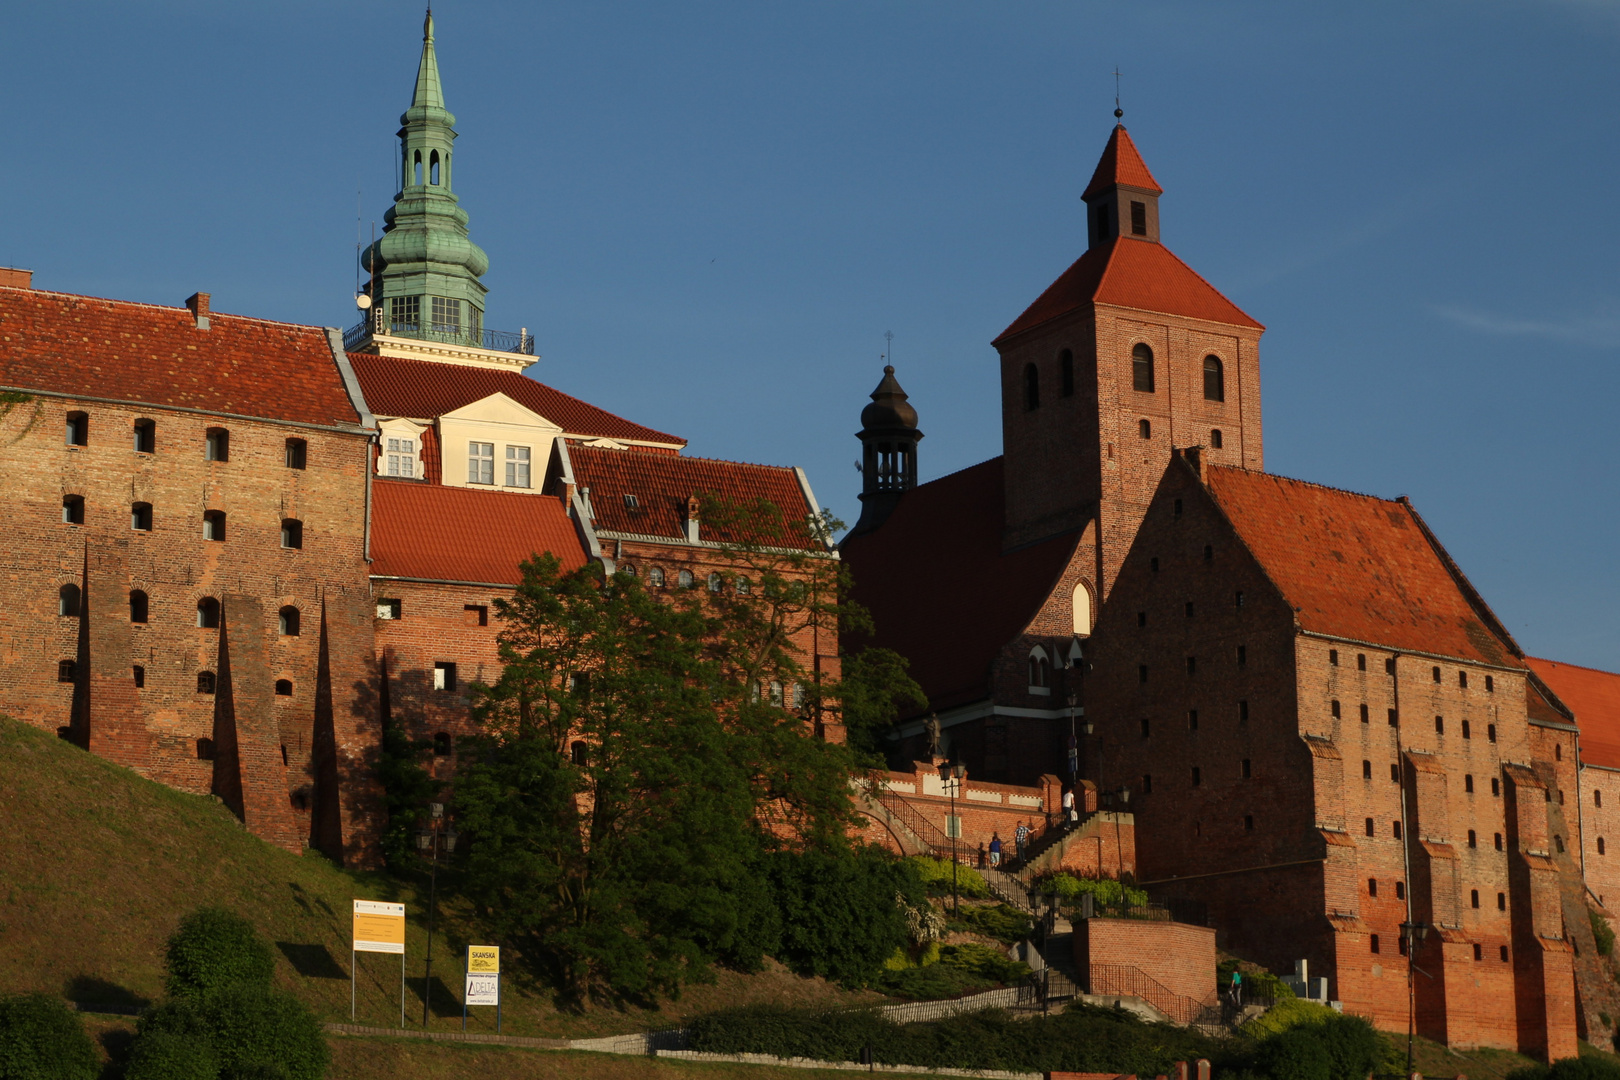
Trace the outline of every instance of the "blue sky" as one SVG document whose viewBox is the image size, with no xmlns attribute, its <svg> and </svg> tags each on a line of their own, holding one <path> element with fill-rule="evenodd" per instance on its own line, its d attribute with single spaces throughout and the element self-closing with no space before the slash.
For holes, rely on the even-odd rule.
<svg viewBox="0 0 1620 1080">
<path fill-rule="evenodd" d="M 1081 191 L 1109 132 L 1117 64 L 1129 129 L 1161 185 L 1164 242 L 1269 329 L 1261 345 L 1268 469 L 1381 496 L 1408 495 L 1529 652 L 1620 669 L 1620 561 L 1614 558 L 1620 293 L 1613 254 L 1620 242 L 1620 5 L 1602 2 L 1265 4 L 819 0 L 801 3 L 533 3 L 444 0 L 436 11 L 447 102 L 458 118 L 457 192 L 490 259 L 488 326 L 536 333 L 543 356 L 534 376 L 638 421 L 686 436 L 697 455 L 805 466 L 820 500 L 851 522 L 858 515 L 855 430 L 890 330 L 899 374 L 922 418 L 921 474 L 931 479 L 999 453 L 996 357 L 988 342 L 1084 249 Z M 218 310 L 331 325 L 351 324 L 357 190 L 366 231 L 392 198 L 394 134 L 415 73 L 421 8 L 384 1 L 57 3 L 8 9 L 0 65 L 8 113 L 0 264 L 32 267 L 39 287 L 172 304 L 202 288 Z"/>
</svg>

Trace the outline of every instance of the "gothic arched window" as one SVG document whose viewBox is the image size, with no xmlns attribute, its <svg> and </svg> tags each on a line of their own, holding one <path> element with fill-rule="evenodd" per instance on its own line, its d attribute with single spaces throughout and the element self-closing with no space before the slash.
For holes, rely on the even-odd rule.
<svg viewBox="0 0 1620 1080">
<path fill-rule="evenodd" d="M 1133 389 L 1139 392 L 1153 393 L 1155 388 L 1154 357 L 1153 351 L 1146 343 L 1138 343 L 1132 349 L 1132 360 Z"/>
<path fill-rule="evenodd" d="M 1222 362 L 1219 358 L 1213 355 L 1207 355 L 1203 362 L 1203 392 L 1205 400 L 1224 402 L 1224 370 Z"/>
</svg>

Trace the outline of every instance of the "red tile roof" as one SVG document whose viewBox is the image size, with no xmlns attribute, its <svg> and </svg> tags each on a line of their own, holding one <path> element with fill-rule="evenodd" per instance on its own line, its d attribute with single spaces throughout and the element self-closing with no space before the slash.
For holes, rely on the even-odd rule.
<svg viewBox="0 0 1620 1080">
<path fill-rule="evenodd" d="M 1002 648 L 1020 634 L 1048 598 L 1076 548 L 1079 532 L 1064 534 L 1005 554 L 1001 549 L 1004 518 L 1003 459 L 998 457 L 907 491 L 879 529 L 851 538 L 840 548 L 854 578 L 853 598 L 871 611 L 875 625 L 873 644 L 895 650 L 910 660 L 910 673 L 928 694 L 932 708 L 943 709 L 979 700 L 989 693 L 990 665 Z"/>
<path fill-rule="evenodd" d="M 685 511 L 690 497 L 712 494 L 739 504 L 764 499 L 782 508 L 786 519 L 800 521 L 817 509 L 808 504 L 795 469 L 629 450 L 604 449 L 573 445 L 568 449 L 576 482 L 587 489 L 597 529 L 677 539 L 684 537 Z M 700 528 L 701 539 L 733 543 L 742 539 L 715 528 Z M 635 496 L 636 508 L 627 506 L 625 495 Z"/>
<path fill-rule="evenodd" d="M 1162 194 L 1162 189 L 1155 181 L 1122 123 L 1114 128 L 1092 177 L 1082 196 L 1083 201 L 1115 185 L 1125 185 L 1148 191 L 1154 194 Z"/>
<path fill-rule="evenodd" d="M 209 330 L 199 330 L 185 307 L 168 307 L 20 288 L 0 288 L 0 384 L 17 388 L 323 425 L 358 424 L 358 415 L 346 391 L 326 333 L 323 328 L 211 313 Z"/>
<path fill-rule="evenodd" d="M 1198 319 L 1260 330 L 1264 329 L 1160 243 L 1122 235 L 1089 250 L 1074 263 L 996 338 L 995 344 L 1024 331 L 1094 303 Z"/>
<path fill-rule="evenodd" d="M 1540 658 L 1528 658 L 1529 666 L 1573 712 L 1580 734 L 1581 757 L 1586 763 L 1620 770 L 1620 674 Z"/>
<path fill-rule="evenodd" d="M 588 438 L 609 438 L 684 446 L 685 439 L 634 423 L 513 371 L 362 354 L 349 354 L 368 406 L 375 415 L 425 420 L 438 417 L 499 392 L 562 427 L 567 435 Z"/>
<path fill-rule="evenodd" d="M 1303 629 L 1403 649 L 1520 668 L 1519 649 L 1404 500 L 1386 500 L 1244 469 L 1209 466 L 1206 484 L 1242 539 L 1287 600 Z"/>
<path fill-rule="evenodd" d="M 573 523 L 556 497 L 469 489 L 379 478 L 373 485 L 371 573 L 376 576 L 512 584 L 520 581 L 519 563 L 535 554 L 549 552 L 557 556 L 565 569 L 576 569 L 586 563 L 586 555 Z"/>
</svg>

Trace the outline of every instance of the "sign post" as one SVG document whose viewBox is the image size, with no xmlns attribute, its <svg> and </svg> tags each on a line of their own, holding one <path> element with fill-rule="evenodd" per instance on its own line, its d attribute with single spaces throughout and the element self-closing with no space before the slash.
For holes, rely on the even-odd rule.
<svg viewBox="0 0 1620 1080">
<path fill-rule="evenodd" d="M 498 946 L 468 945 L 465 969 L 466 982 L 464 992 L 463 1027 L 465 1032 L 468 1005 L 494 1005 L 497 1010 L 497 1034 L 501 1026 L 500 993 L 500 950 Z"/>
<path fill-rule="evenodd" d="M 351 1020 L 355 1019 L 355 976 L 359 951 L 396 953 L 400 956 L 401 970 L 400 995 L 400 1027 L 404 1028 L 405 974 L 405 908 L 403 904 L 360 900 L 353 900 L 353 914 L 351 960 Z"/>
</svg>

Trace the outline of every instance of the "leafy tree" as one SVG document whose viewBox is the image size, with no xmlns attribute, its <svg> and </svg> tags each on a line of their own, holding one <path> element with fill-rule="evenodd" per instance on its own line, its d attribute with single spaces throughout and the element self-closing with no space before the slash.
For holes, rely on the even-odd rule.
<svg viewBox="0 0 1620 1080">
<path fill-rule="evenodd" d="M 424 805 L 439 792 L 440 786 L 421 762 L 431 747 L 431 740 L 411 740 L 397 720 L 384 721 L 377 770 L 378 781 L 383 788 L 386 822 L 379 841 L 386 863 L 394 870 L 415 865 L 414 833 Z"/>
<path fill-rule="evenodd" d="M 98 1054 L 78 1015 L 59 999 L 45 994 L 30 994 L 0 998 L 0 1080 L 95 1080 L 101 1069 Z"/>
<path fill-rule="evenodd" d="M 166 952 L 166 988 L 170 995 L 177 997 L 204 995 L 228 986 L 243 984 L 268 990 L 274 971 L 274 958 L 270 948 L 247 919 L 222 908 L 206 907 L 189 914 L 169 939 Z"/>
<path fill-rule="evenodd" d="M 909 866 L 875 849 L 863 849 L 856 853 L 780 852 L 773 857 L 771 870 L 782 926 L 777 958 L 798 974 L 822 976 L 852 988 L 867 985 L 881 972 L 884 961 L 908 943 L 909 935 L 903 909 L 895 898 L 921 900 L 924 890 Z"/>
<path fill-rule="evenodd" d="M 866 764 L 879 767 L 885 765 L 886 737 L 893 732 L 897 721 L 910 710 L 919 709 L 927 705 L 927 697 L 909 673 L 909 661 L 897 652 L 885 648 L 869 647 L 843 657 L 838 694 L 850 745 Z"/>
</svg>

